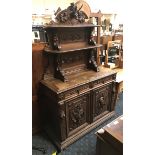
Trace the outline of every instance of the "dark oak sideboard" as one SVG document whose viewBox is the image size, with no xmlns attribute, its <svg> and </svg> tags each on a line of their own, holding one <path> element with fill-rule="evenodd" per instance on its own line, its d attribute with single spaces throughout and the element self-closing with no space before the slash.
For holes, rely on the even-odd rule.
<svg viewBox="0 0 155 155">
<path fill-rule="evenodd" d="M 48 44 L 44 50 L 45 56 L 48 60 L 43 78 L 40 83 L 39 92 L 39 104 L 41 113 L 42 125 L 44 129 L 59 149 L 60 150 L 64 149 L 85 134 L 114 115 L 114 111 L 116 94 L 115 79 L 116 81 L 116 72 L 98 65 L 97 60 L 97 56 L 98 48 L 102 47 L 102 44 L 97 44 L 92 35 L 95 28 L 101 25 L 92 25 L 89 21 L 85 22 L 86 14 L 73 3 L 66 9 L 57 14 L 56 18 L 57 22 L 51 21 L 50 24 L 45 26 L 44 28 L 46 32 L 48 40 Z"/>
</svg>

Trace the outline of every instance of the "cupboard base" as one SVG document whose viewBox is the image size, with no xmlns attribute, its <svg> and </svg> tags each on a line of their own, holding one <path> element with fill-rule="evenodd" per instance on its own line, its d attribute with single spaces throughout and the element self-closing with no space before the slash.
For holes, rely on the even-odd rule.
<svg viewBox="0 0 155 155">
<path fill-rule="evenodd" d="M 111 118 L 115 115 L 115 111 L 111 111 L 113 112 L 110 112 L 101 118 L 90 124 L 75 134 L 69 137 L 64 141 L 63 142 L 57 141 L 59 140 L 55 138 L 57 137 L 55 137 L 53 132 L 51 132 L 51 128 L 46 126 L 45 129 L 44 127 L 46 133 L 47 133 L 49 137 L 57 148 L 58 152 L 60 152 L 65 149 L 71 144 L 73 143 L 86 134 L 100 125 Z"/>
</svg>

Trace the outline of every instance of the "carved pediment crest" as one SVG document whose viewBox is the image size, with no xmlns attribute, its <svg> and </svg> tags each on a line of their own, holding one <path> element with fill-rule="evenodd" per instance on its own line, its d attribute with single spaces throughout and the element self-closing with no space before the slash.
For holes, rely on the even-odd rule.
<svg viewBox="0 0 155 155">
<path fill-rule="evenodd" d="M 60 6 L 55 13 L 56 18 L 55 16 L 56 21 L 51 21 L 50 24 L 78 24 L 87 23 L 88 19 L 89 21 L 89 16 L 91 11 L 89 6 L 86 2 L 81 0 L 82 1 L 79 1 L 75 3 L 70 3 L 70 6 L 67 7 L 67 9 L 61 10 Z"/>
</svg>

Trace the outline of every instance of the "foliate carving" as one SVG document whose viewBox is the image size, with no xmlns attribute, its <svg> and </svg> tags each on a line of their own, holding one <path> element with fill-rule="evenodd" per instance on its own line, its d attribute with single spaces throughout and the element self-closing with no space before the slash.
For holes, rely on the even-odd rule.
<svg viewBox="0 0 155 155">
<path fill-rule="evenodd" d="M 80 11 L 83 5 L 78 9 L 77 10 L 77 6 L 73 3 L 72 2 L 68 8 L 64 10 L 59 12 L 60 13 L 57 13 L 56 19 L 58 23 L 65 24 L 71 24 L 84 23 L 86 18 L 87 20 L 88 18 L 88 16 L 82 11 Z"/>
<path fill-rule="evenodd" d="M 69 114 L 69 131 L 73 130 L 78 127 L 85 123 L 86 121 L 86 97 L 82 97 L 84 98 L 80 98 L 76 99 L 73 101 L 69 103 L 69 108 L 68 106 Z"/>
<path fill-rule="evenodd" d="M 72 111 L 73 112 L 70 112 L 71 121 L 74 123 L 76 123 L 80 124 L 80 122 L 82 119 L 84 115 L 84 111 L 82 105 L 80 104 L 76 106 L 75 107 Z"/>
</svg>

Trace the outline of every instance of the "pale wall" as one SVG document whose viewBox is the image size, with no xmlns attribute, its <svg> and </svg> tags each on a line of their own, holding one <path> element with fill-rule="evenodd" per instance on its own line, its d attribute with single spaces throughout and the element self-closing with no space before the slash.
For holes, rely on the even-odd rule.
<svg viewBox="0 0 155 155">
<path fill-rule="evenodd" d="M 117 14 L 117 23 L 123 23 L 122 10 L 123 10 L 122 6 L 123 0 L 85 0 L 89 5 L 91 9 L 92 12 L 98 12 L 100 9 L 102 13 L 109 14 Z M 53 15 L 54 13 L 54 11 L 56 11 L 58 7 L 61 7 L 62 10 L 67 8 L 70 4 L 71 2 L 75 2 L 79 0 L 32 0 L 32 14 L 49 14 Z"/>
<path fill-rule="evenodd" d="M 122 7 L 123 0 L 85 0 L 89 5 L 92 11 L 92 12 L 96 12 L 100 9 L 102 12 L 107 13 L 119 13 L 121 11 Z M 64 9 L 72 2 L 75 2 L 79 0 L 32 0 L 32 13 L 44 13 L 45 9 L 48 9 L 53 11 L 54 10 L 58 10 L 56 9 L 60 6 L 63 10 Z"/>
</svg>

